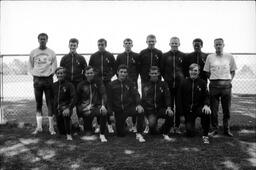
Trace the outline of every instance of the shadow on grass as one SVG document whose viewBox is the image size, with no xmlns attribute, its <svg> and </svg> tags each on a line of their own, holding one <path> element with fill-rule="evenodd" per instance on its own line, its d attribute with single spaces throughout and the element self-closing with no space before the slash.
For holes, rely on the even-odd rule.
<svg viewBox="0 0 256 170">
<path fill-rule="evenodd" d="M 208 146 L 203 144 L 199 135 L 193 138 L 189 138 L 182 136 L 175 135 L 171 137 L 177 138 L 175 142 L 167 142 L 163 140 L 161 136 L 155 136 L 145 135 L 146 143 L 139 143 L 135 138 L 135 134 L 129 134 L 122 139 L 112 135 L 107 135 L 108 143 L 101 143 L 98 138 L 96 141 L 84 141 L 79 138 L 82 136 L 74 136 L 74 141 L 66 141 L 64 136 L 52 136 L 45 132 L 35 136 L 30 135 L 32 128 L 29 127 L 20 129 L 6 125 L 0 127 L 1 131 L 0 140 L 0 161 L 2 169 L 30 169 L 34 168 L 43 169 L 141 169 L 198 169 L 252 169 L 256 167 L 255 163 L 256 159 L 255 150 L 256 152 L 256 139 L 255 128 L 250 130 L 242 129 L 238 131 L 234 131 L 234 137 L 232 138 L 221 136 L 214 138 L 210 138 L 211 143 Z"/>
</svg>

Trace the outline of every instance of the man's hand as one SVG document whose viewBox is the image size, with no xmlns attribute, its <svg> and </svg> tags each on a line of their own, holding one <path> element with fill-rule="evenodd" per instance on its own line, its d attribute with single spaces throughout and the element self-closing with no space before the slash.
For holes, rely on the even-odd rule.
<svg viewBox="0 0 256 170">
<path fill-rule="evenodd" d="M 169 116 L 173 116 L 174 114 L 171 108 L 172 107 L 167 107 L 166 112 L 165 113 Z"/>
<path fill-rule="evenodd" d="M 107 110 L 105 106 L 103 104 L 100 109 L 100 111 L 102 115 L 106 115 L 107 114 Z"/>
<path fill-rule="evenodd" d="M 211 113 L 211 111 L 209 107 L 210 106 L 204 105 L 203 109 L 202 107 L 202 112 L 206 114 L 206 115 L 210 115 Z"/>
<path fill-rule="evenodd" d="M 67 109 L 64 109 L 62 113 L 64 117 L 65 115 L 65 117 L 69 116 L 70 112 L 69 108 L 65 108 Z"/>
<path fill-rule="evenodd" d="M 143 107 L 141 105 L 137 105 L 136 107 L 136 111 L 139 113 L 143 113 L 144 111 Z"/>
</svg>

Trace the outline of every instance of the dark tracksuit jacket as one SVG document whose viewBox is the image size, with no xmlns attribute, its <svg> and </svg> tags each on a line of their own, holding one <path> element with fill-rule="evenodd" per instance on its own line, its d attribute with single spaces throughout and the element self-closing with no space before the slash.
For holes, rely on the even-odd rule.
<svg viewBox="0 0 256 170">
<path fill-rule="evenodd" d="M 76 85 L 84 79 L 84 72 L 85 68 L 87 65 L 87 63 L 84 57 L 76 53 L 69 53 L 62 58 L 60 62 L 60 66 L 65 68 L 66 70 L 66 79 L 74 84 L 74 85 L 76 89 Z"/>
<path fill-rule="evenodd" d="M 193 63 L 195 63 L 199 65 L 200 67 L 200 72 L 199 77 L 207 82 L 207 76 L 205 72 L 203 70 L 207 56 L 208 54 L 201 52 L 194 52 L 187 54 L 187 56 L 185 57 L 184 64 L 185 73 L 185 77 L 189 77 L 189 66 Z"/>
<path fill-rule="evenodd" d="M 125 112 L 129 110 L 130 110 L 131 107 L 136 107 L 139 103 L 140 105 L 140 96 L 136 87 L 132 81 L 128 79 L 124 80 L 126 81 L 121 81 L 117 79 L 113 81 L 110 84 L 108 91 L 108 101 L 109 109 L 110 109 L 114 112 Z"/>
<path fill-rule="evenodd" d="M 98 79 L 94 79 L 90 82 L 86 80 L 85 80 L 79 83 L 77 89 L 77 101 L 80 111 L 82 110 L 90 104 L 96 107 L 98 106 L 105 105 L 107 100 L 105 86 L 104 86 L 102 81 Z"/>
<path fill-rule="evenodd" d="M 180 123 L 181 109 L 179 97 L 180 97 L 178 90 L 180 86 L 181 81 L 184 79 L 184 63 L 185 53 L 179 51 L 173 52 L 174 51 L 170 51 L 168 52 L 163 54 L 163 56 L 161 62 L 161 68 L 160 68 L 162 76 L 167 83 L 169 87 L 171 100 L 171 106 L 173 110 L 174 108 L 174 102 L 176 107 L 175 118 L 175 126 L 178 127 L 179 127 Z"/>
<path fill-rule="evenodd" d="M 142 98 L 141 102 L 144 109 L 146 113 L 145 113 L 148 117 L 150 121 L 149 129 L 151 134 L 157 134 L 157 122 L 158 118 L 164 118 L 165 122 L 162 127 L 163 133 L 164 134 L 168 134 L 172 125 L 173 125 L 173 117 L 169 116 L 165 114 L 167 107 L 171 107 L 170 98 L 170 94 L 168 86 L 165 82 L 158 80 L 160 81 L 154 82 L 150 81 L 146 83 L 145 84 L 142 88 Z M 150 119 L 151 116 L 155 117 L 155 119 Z"/>
<path fill-rule="evenodd" d="M 158 66 L 159 69 L 160 67 L 160 63 L 162 56 L 162 52 L 156 48 L 152 49 L 147 48 L 147 49 L 142 50 L 139 55 L 140 70 L 140 74 L 142 82 L 148 81 L 149 77 L 149 70 L 151 66 Z"/>
<path fill-rule="evenodd" d="M 153 82 L 150 81 L 146 83 L 142 90 L 142 98 L 141 103 L 144 109 L 150 111 L 156 111 L 156 112 L 163 108 L 166 109 L 166 108 L 171 106 L 170 99 L 170 94 L 168 86 L 165 82 L 161 81 Z"/>
<path fill-rule="evenodd" d="M 175 52 L 170 51 L 168 52 L 163 54 L 163 56 L 161 60 L 161 73 L 165 81 L 171 84 L 172 88 L 180 87 L 179 86 L 181 81 L 184 77 L 184 63 L 185 53 L 179 51 Z M 169 88 L 171 88 L 170 86 Z"/>
<path fill-rule="evenodd" d="M 136 53 L 131 51 L 132 52 L 126 53 L 128 52 L 124 52 L 118 55 L 116 61 L 116 67 L 118 68 L 119 65 L 123 64 L 127 66 L 128 68 L 128 78 L 130 79 L 137 84 L 137 81 L 140 68 L 139 58 L 139 54 Z"/>
<path fill-rule="evenodd" d="M 112 110 L 115 114 L 116 124 L 117 135 L 120 136 L 124 136 L 125 134 L 125 123 L 126 119 L 129 115 L 132 116 L 136 116 L 137 118 L 137 128 L 139 133 L 142 133 L 143 129 L 144 114 L 137 114 L 135 108 L 139 103 L 140 105 L 140 96 L 137 89 L 136 85 L 131 80 L 127 79 L 123 81 L 116 79 L 110 83 L 108 90 L 108 108 L 112 113 Z"/>
<path fill-rule="evenodd" d="M 107 117 L 107 115 L 102 115 L 100 112 L 100 106 L 106 104 L 106 99 L 107 101 L 105 86 L 104 86 L 102 81 L 98 79 L 94 79 L 90 82 L 86 80 L 85 80 L 79 83 L 77 89 L 78 107 L 80 111 L 83 115 L 84 127 L 85 132 L 92 132 L 92 122 L 94 117 L 97 116 L 97 121 L 99 122 L 100 126 L 100 133 L 103 134 L 105 133 Z M 92 105 L 91 109 L 86 108 L 90 105 Z M 83 114 L 87 112 L 88 113 L 89 111 L 90 115 Z"/>
<path fill-rule="evenodd" d="M 191 125 L 192 123 L 192 127 L 186 128 L 189 130 L 194 130 L 195 118 L 199 116 L 201 117 L 202 126 L 204 131 L 204 136 L 207 136 L 208 134 L 210 123 L 210 115 L 205 114 L 201 111 L 204 105 L 210 106 L 208 105 L 210 104 L 209 97 L 209 93 L 207 89 L 207 83 L 203 80 L 199 78 L 198 78 L 194 80 L 190 78 L 185 78 L 187 79 L 184 79 L 181 85 L 180 92 L 181 96 L 182 110 L 186 118 L 186 125 Z"/>
<path fill-rule="evenodd" d="M 89 62 L 89 66 L 90 65 L 95 69 L 97 77 L 101 79 L 104 83 L 106 82 L 110 82 L 112 77 L 115 75 L 116 71 L 116 62 L 114 57 L 110 52 L 106 51 L 100 52 L 102 51 L 99 51 L 91 55 Z"/>
<path fill-rule="evenodd" d="M 61 82 L 59 81 L 58 81 L 53 84 L 54 103 L 54 112 L 57 118 L 57 123 L 58 129 L 61 134 L 66 134 L 64 133 L 70 134 L 70 114 L 69 116 L 64 118 L 62 114 L 63 110 L 67 108 L 71 109 L 70 110 L 70 113 L 72 113 L 72 110 L 76 102 L 76 94 L 75 89 L 72 83 L 69 82 L 65 80 Z"/>
</svg>

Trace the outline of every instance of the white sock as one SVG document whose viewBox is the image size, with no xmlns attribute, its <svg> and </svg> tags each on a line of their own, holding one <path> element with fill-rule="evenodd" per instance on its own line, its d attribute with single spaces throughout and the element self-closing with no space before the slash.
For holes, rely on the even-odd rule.
<svg viewBox="0 0 256 170">
<path fill-rule="evenodd" d="M 54 131 L 53 122 L 53 117 L 52 116 L 48 116 L 49 122 L 49 131 Z"/>
<path fill-rule="evenodd" d="M 37 125 L 37 129 L 40 129 L 41 131 L 42 127 L 42 116 L 36 116 Z"/>
</svg>

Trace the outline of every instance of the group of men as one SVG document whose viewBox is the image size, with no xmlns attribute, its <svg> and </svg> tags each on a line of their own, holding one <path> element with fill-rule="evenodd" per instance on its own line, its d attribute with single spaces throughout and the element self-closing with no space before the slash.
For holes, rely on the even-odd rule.
<svg viewBox="0 0 256 170">
<path fill-rule="evenodd" d="M 172 37 L 169 43 L 171 50 L 163 54 L 161 51 L 155 48 L 156 38 L 154 35 L 148 35 L 146 41 L 148 47 L 138 54 L 132 51 L 133 41 L 128 38 L 123 41 L 125 51 L 118 55 L 116 60 L 110 52 L 106 51 L 107 41 L 104 39 L 98 39 L 98 51 L 90 56 L 88 66 L 84 57 L 78 54 L 76 50 L 80 41 L 74 38 L 70 39 L 69 43 L 70 53 L 61 58 L 60 67 L 57 68 L 57 62 L 55 53 L 50 49 L 46 45 L 48 38 L 48 34 L 42 33 L 38 35 L 38 39 L 40 46 L 31 52 L 29 60 L 29 68 L 30 72 L 33 76 L 35 97 L 36 101 L 36 116 L 37 126 L 34 135 L 42 131 L 42 95 L 45 93 L 49 119 L 49 130 L 52 135 L 55 134 L 53 126 L 53 115 L 56 116 L 58 130 L 60 134 L 65 134 L 68 140 L 72 140 L 71 131 L 71 122 L 70 118 L 75 106 L 78 118 L 83 121 L 83 128 L 86 135 L 93 133 L 92 121 L 96 117 L 100 128 L 99 130 L 101 142 L 107 142 L 105 135 L 107 126 L 110 133 L 113 132 L 112 125 L 112 117 L 114 117 L 116 130 L 116 135 L 121 137 L 125 136 L 127 124 L 126 121 L 128 117 L 132 117 L 132 128 L 136 135 L 136 139 L 140 142 L 145 142 L 143 135 L 145 120 L 147 120 L 146 127 L 148 126 L 150 135 L 161 134 L 166 142 L 175 140 L 169 136 L 170 131 L 180 134 L 180 120 L 181 116 L 185 117 L 186 136 L 195 136 L 195 118 L 200 117 L 203 130 L 203 143 L 209 144 L 209 139 L 208 135 L 211 121 L 213 130 L 210 134 L 215 135 L 218 133 L 218 116 L 219 102 L 221 101 L 223 112 L 223 122 L 224 134 L 228 136 L 233 136 L 229 129 L 231 94 L 231 82 L 234 77 L 236 68 L 236 64 L 232 55 L 227 53 L 223 53 L 224 40 L 220 38 L 214 40 L 215 53 L 207 55 L 200 50 L 203 46 L 203 41 L 198 38 L 193 40 L 194 52 L 186 54 L 178 50 L 180 45 L 180 41 L 178 37 Z M 165 119 L 160 129 L 157 124 L 159 118 Z M 141 96 L 139 92 L 138 78 L 139 74 L 141 78 Z M 53 75 L 56 74 L 58 81 L 53 84 Z M 206 85 L 209 78 L 209 91 Z M 117 80 L 112 80 L 115 75 L 117 76 Z"/>
</svg>

